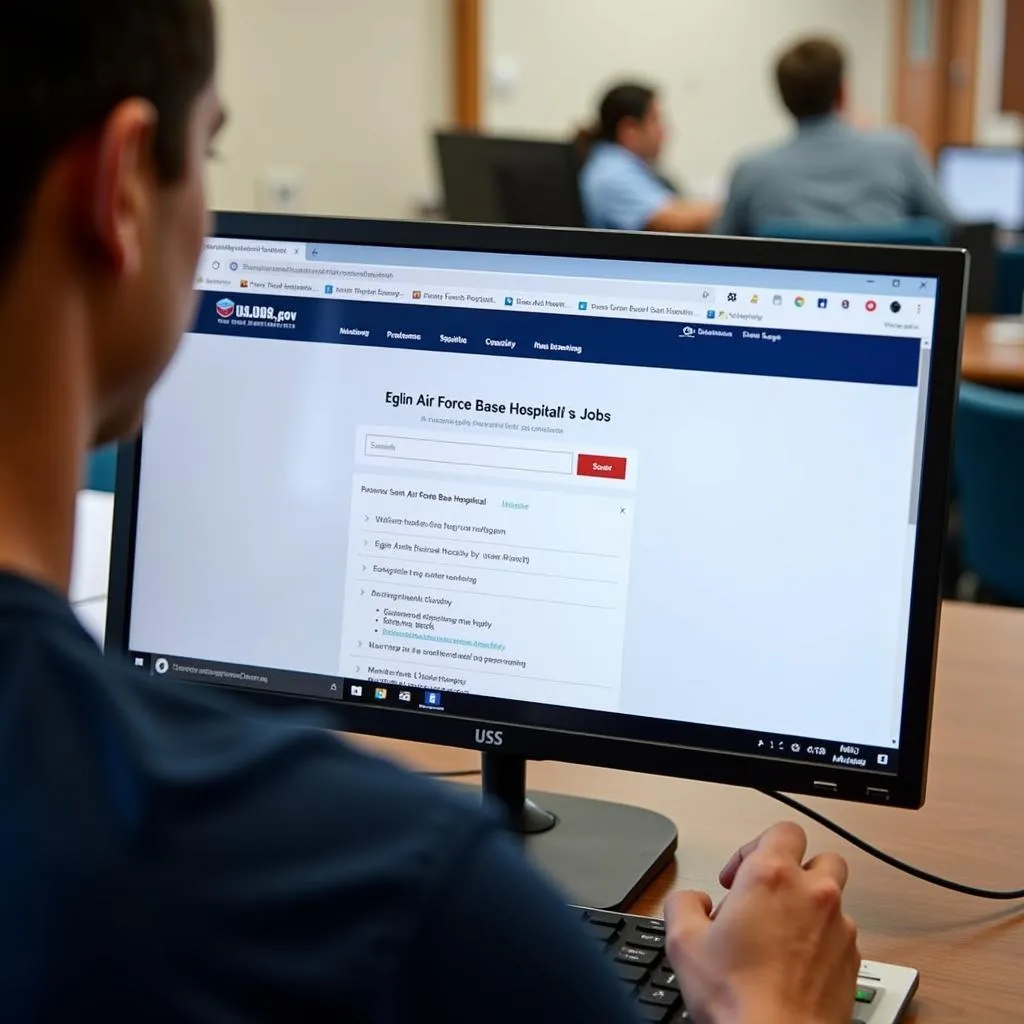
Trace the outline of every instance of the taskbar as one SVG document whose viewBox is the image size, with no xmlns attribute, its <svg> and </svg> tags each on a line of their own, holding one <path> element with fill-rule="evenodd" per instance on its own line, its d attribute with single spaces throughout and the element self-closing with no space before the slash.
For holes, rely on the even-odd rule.
<svg viewBox="0 0 1024 1024">
<path fill-rule="evenodd" d="M 667 720 L 618 712 L 597 711 L 472 694 L 448 683 L 444 671 L 418 673 L 415 682 L 384 676 L 360 679 L 203 660 L 167 654 L 132 651 L 128 658 L 135 667 L 152 675 L 184 681 L 260 691 L 272 695 L 331 701 L 380 711 L 446 715 L 464 719 L 571 732 L 729 754 L 871 772 L 888 776 L 897 775 L 899 755 L 896 747 L 879 747 L 855 743 Z"/>
</svg>

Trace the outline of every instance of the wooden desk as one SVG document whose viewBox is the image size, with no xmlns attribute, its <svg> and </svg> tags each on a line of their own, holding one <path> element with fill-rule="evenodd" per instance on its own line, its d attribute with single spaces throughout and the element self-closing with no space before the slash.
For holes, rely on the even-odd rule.
<svg viewBox="0 0 1024 1024">
<path fill-rule="evenodd" d="M 947 604 L 943 615 L 928 797 L 923 811 L 911 812 L 808 799 L 833 819 L 894 854 L 937 873 L 981 886 L 1009 889 L 1024 886 L 1024 612 Z M 851 848 L 818 827 L 805 821 L 813 846 L 840 849 L 852 864 L 846 903 L 861 927 L 861 951 L 866 957 L 910 964 L 922 972 L 921 988 L 908 1020 L 917 1024 L 989 1024 L 1024 1020 L 1024 904 L 997 904 L 948 893 L 898 873 Z M 661 876 L 635 907 L 638 913 L 659 913 L 665 894 L 675 887 L 701 887 L 716 893 L 716 872 L 735 847 L 789 812 L 767 798 L 745 790 L 547 762 L 532 766 L 530 780 L 538 788 L 635 803 L 660 811 L 676 821 L 681 836 L 677 862 Z M 474 767 L 477 759 L 471 752 L 372 741 L 398 757 L 430 771 Z"/>
<path fill-rule="evenodd" d="M 1002 388 L 1024 390 L 1024 323 L 1022 327 L 1019 340 L 999 340 L 998 331 L 992 331 L 991 326 L 997 318 L 982 316 L 968 316 L 966 325 L 961 370 L 963 379 L 977 383 Z"/>
</svg>

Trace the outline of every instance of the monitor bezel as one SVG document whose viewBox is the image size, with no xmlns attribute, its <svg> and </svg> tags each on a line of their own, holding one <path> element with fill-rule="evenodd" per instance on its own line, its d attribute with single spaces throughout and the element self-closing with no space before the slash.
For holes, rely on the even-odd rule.
<svg viewBox="0 0 1024 1024">
<path fill-rule="evenodd" d="M 945 543 L 952 442 L 966 300 L 967 254 L 961 250 L 520 227 L 302 217 L 286 215 L 225 213 L 217 215 L 210 237 L 294 241 L 549 256 L 561 256 L 811 271 L 832 271 L 883 277 L 925 277 L 938 279 L 928 399 L 920 481 L 918 528 L 913 571 L 898 769 L 894 776 L 864 769 L 807 764 L 760 756 L 674 746 L 639 739 L 583 734 L 559 728 L 395 711 L 325 699 L 265 694 L 228 686 L 232 692 L 271 706 L 315 705 L 346 731 L 480 750 L 475 731 L 482 726 L 503 729 L 502 754 L 537 760 L 553 760 L 750 787 L 915 808 L 924 803 L 940 609 L 941 570 Z M 106 649 L 127 654 L 139 469 L 143 439 L 139 437 L 119 449 L 106 630 Z"/>
</svg>

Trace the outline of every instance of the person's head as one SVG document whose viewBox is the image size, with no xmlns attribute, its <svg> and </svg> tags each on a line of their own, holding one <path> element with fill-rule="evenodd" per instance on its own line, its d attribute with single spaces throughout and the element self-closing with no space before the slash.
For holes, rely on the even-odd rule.
<svg viewBox="0 0 1024 1024">
<path fill-rule="evenodd" d="M 823 116 L 842 109 L 845 102 L 845 56 L 843 50 L 834 42 L 826 38 L 810 38 L 793 45 L 779 57 L 776 67 L 776 79 L 783 102 L 791 114 L 798 120 Z"/>
<path fill-rule="evenodd" d="M 32 356 L 16 348 L 27 343 L 18 331 L 42 305 L 74 326 L 74 338 L 61 338 L 54 350 L 81 375 L 93 443 L 133 430 L 140 421 L 146 395 L 171 357 L 193 311 L 194 274 L 207 224 L 202 166 L 210 143 L 223 117 L 214 86 L 215 42 L 211 0 L 5 0 L 0 46 L 0 120 L 7 144 L 0 166 L 0 364 L 7 370 Z"/>
<path fill-rule="evenodd" d="M 657 95 L 654 89 L 640 83 L 623 83 L 609 90 L 600 103 L 596 136 L 602 140 L 619 144 L 649 162 L 655 161 L 659 155 L 665 139 L 665 131 Z"/>
</svg>

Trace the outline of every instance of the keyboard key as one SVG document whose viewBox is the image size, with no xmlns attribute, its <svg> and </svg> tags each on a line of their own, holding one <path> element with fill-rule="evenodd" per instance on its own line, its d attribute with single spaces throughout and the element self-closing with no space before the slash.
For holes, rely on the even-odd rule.
<svg viewBox="0 0 1024 1024">
<path fill-rule="evenodd" d="M 607 925 L 595 925 L 591 924 L 588 929 L 589 934 L 603 945 L 607 944 L 614 938 L 617 933 L 615 929 Z"/>
<path fill-rule="evenodd" d="M 643 930 L 651 932 L 655 932 L 665 934 L 665 925 L 664 921 L 657 919 L 637 919 L 636 922 L 637 927 Z"/>
<path fill-rule="evenodd" d="M 616 961 L 620 963 L 648 966 L 652 965 L 660 957 L 657 951 L 632 947 L 627 945 L 621 948 L 616 957 Z"/>
<path fill-rule="evenodd" d="M 639 993 L 639 999 L 642 1004 L 661 1006 L 674 1010 L 681 1002 L 680 992 L 671 990 L 647 986 Z"/>
<path fill-rule="evenodd" d="M 858 985 L 855 996 L 856 1002 L 864 1004 L 871 1004 L 874 1000 L 878 990 L 862 985 Z"/>
<path fill-rule="evenodd" d="M 633 930 L 628 936 L 628 942 L 632 945 L 639 947 L 652 949 L 663 950 L 665 945 L 665 934 L 641 930 Z"/>
<path fill-rule="evenodd" d="M 586 915 L 588 921 L 592 924 L 609 926 L 616 930 L 622 927 L 625 922 L 622 916 L 616 913 L 600 911 L 589 911 Z"/>
<path fill-rule="evenodd" d="M 635 985 L 641 983 L 646 977 L 647 971 L 644 967 L 630 964 L 615 964 L 615 970 L 620 980 Z"/>
<path fill-rule="evenodd" d="M 651 983 L 656 987 L 679 991 L 679 985 L 676 973 L 668 965 L 659 967 L 651 979 Z"/>
</svg>

